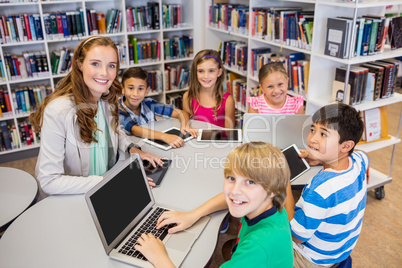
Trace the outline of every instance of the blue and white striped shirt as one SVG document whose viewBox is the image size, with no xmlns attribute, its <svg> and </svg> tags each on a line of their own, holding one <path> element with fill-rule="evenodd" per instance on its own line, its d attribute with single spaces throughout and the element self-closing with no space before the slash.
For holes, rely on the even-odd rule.
<svg viewBox="0 0 402 268">
<path fill-rule="evenodd" d="M 292 235 L 305 242 L 301 244 L 293 243 L 295 249 L 313 263 L 325 266 L 340 262 L 348 257 L 355 246 L 361 230 L 366 201 L 367 188 L 366 175 L 369 162 L 368 157 L 364 152 L 353 152 L 349 160 L 349 169 L 342 171 L 338 171 L 327 169 L 320 172 L 304 187 L 302 194 L 296 205 L 294 219 L 290 222 Z"/>
</svg>

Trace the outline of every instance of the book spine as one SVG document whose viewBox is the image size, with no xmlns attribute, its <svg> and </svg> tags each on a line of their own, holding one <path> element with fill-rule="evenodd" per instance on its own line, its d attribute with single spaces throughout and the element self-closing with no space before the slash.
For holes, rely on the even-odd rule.
<svg viewBox="0 0 402 268">
<path fill-rule="evenodd" d="M 40 16 L 40 14 L 33 14 L 32 17 L 33 15 L 34 24 L 36 39 L 38 40 L 42 40 L 44 39 L 42 26 Z"/>
</svg>

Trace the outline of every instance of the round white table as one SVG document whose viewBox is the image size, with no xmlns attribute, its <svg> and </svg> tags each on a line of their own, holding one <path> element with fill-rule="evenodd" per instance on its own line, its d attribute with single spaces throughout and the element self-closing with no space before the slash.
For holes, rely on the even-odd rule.
<svg viewBox="0 0 402 268">
<path fill-rule="evenodd" d="M 24 171 L 18 169 L 6 167 L 0 167 L 0 229 L 8 224 L 18 217 L 22 212 L 26 210 L 33 201 L 36 195 L 38 190 L 38 186 L 36 181 L 34 177 L 28 173 Z"/>
</svg>

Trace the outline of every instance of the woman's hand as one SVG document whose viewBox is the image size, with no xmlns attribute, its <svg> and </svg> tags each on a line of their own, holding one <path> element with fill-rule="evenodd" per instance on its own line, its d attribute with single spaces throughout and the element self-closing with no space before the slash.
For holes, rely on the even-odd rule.
<svg viewBox="0 0 402 268">
<path fill-rule="evenodd" d="M 184 212 L 172 211 L 167 211 L 162 214 L 158 219 L 156 229 L 158 229 L 166 225 L 172 224 L 176 224 L 176 226 L 169 229 L 168 231 L 170 234 L 178 232 L 186 229 L 190 227 L 199 219 L 190 212 L 188 213 Z"/>
<path fill-rule="evenodd" d="M 184 140 L 178 136 L 171 134 L 164 134 L 162 140 L 174 148 L 179 148 L 183 146 L 184 144 Z"/>
<path fill-rule="evenodd" d="M 162 267 L 175 267 L 169 258 L 167 254 L 166 249 L 163 243 L 159 238 L 155 238 L 155 236 L 151 234 L 142 234 L 140 238 L 139 237 L 137 241 L 138 245 L 135 245 L 135 249 L 141 252 L 147 259 L 150 262 L 157 268 Z"/>
</svg>

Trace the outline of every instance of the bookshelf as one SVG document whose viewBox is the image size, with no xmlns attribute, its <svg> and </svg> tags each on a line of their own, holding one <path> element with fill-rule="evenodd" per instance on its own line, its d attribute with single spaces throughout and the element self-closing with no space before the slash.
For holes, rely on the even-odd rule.
<svg viewBox="0 0 402 268">
<path fill-rule="evenodd" d="M 392 50 L 386 47 L 383 53 L 369 56 L 350 57 L 346 59 L 342 59 L 325 55 L 324 51 L 327 25 L 327 18 L 339 16 L 356 17 L 369 14 L 376 15 L 385 15 L 387 5 L 397 5 L 396 12 L 401 12 L 402 5 L 400 1 L 377 1 L 367 0 L 363 1 L 319 0 L 268 1 L 258 0 L 230 0 L 225 3 L 247 6 L 251 15 L 254 8 L 269 7 L 280 8 L 299 7 L 304 11 L 314 11 L 314 22 L 311 49 L 300 48 L 262 39 L 256 36 L 252 36 L 251 32 L 244 32 L 219 28 L 209 24 L 209 7 L 213 1 L 204 0 L 206 35 L 204 47 L 217 49 L 221 41 L 235 40 L 245 42 L 248 46 L 248 59 L 252 58 L 251 53 L 252 48 L 268 47 L 274 52 L 286 55 L 297 52 L 305 53 L 305 58 L 310 61 L 310 66 L 308 78 L 308 89 L 305 95 L 306 105 L 306 113 L 311 114 L 321 107 L 331 102 L 332 94 L 332 85 L 337 67 L 344 66 L 348 68 L 352 65 L 402 56 L 402 49 Z M 374 151 L 389 146 L 393 147 L 392 157 L 389 166 L 389 174 L 383 174 L 370 167 L 370 178 L 368 190 L 375 189 L 376 197 L 381 200 L 385 194 L 383 185 L 392 181 L 391 175 L 393 160 L 397 143 L 401 141 L 399 137 L 400 123 L 397 136 L 387 140 L 358 145 L 357 148 L 367 152 Z M 402 94 L 395 93 L 393 97 L 371 102 L 366 102 L 356 105 L 356 109 L 362 111 L 395 103 L 402 102 Z M 238 71 L 234 68 L 228 68 L 229 71 L 236 73 L 247 80 L 247 97 L 251 87 L 258 86 L 258 79 L 256 75 L 251 75 L 251 64 L 248 60 L 247 72 Z M 252 25 L 252 16 L 249 16 L 248 26 Z M 246 106 L 240 110 L 245 113 L 249 108 Z M 298 95 L 289 90 L 289 95 Z"/>
<path fill-rule="evenodd" d="M 24 144 L 21 139 L 24 130 L 17 126 L 28 121 L 29 112 L 20 113 L 13 102 L 13 94 L 20 88 L 28 86 L 44 86 L 53 91 L 58 81 L 68 73 L 52 74 L 53 52 L 68 48 L 73 51 L 80 41 L 91 35 L 99 35 L 111 37 L 115 42 L 120 44 L 120 55 L 126 55 L 122 59 L 120 66 L 122 71 L 133 66 L 139 66 L 147 70 L 160 70 L 162 77 L 167 65 L 175 67 L 181 65 L 189 69 L 193 57 L 193 53 L 174 58 L 164 57 L 165 50 L 163 46 L 164 39 L 171 39 L 185 35 L 192 37 L 192 51 L 198 51 L 202 49 L 200 39 L 204 31 L 199 27 L 194 27 L 201 18 L 200 10 L 202 6 L 199 1 L 175 0 L 118 0 L 114 1 L 100 0 L 66 0 L 64 1 L 47 1 L 25 2 L 9 1 L 14 3 L 0 3 L 0 16 L 10 16 L 18 14 L 39 14 L 41 26 L 43 31 L 43 40 L 12 42 L 0 44 L 0 55 L 2 67 L 6 71 L 6 66 L 4 58 L 5 54 L 18 55 L 25 51 L 43 51 L 46 57 L 46 63 L 50 71 L 41 77 L 30 77 L 16 80 L 7 75 L 5 79 L 0 78 L 0 90 L 6 91 L 10 97 L 12 108 L 12 112 L 5 113 L 0 119 L 0 127 L 5 122 L 8 127 L 16 126 L 16 135 L 18 146 L 12 150 L 0 151 L 0 157 L 5 157 L 11 153 L 18 153 L 40 147 L 40 139 L 32 133 L 33 138 L 30 145 Z M 117 20 L 121 26 L 117 26 L 117 30 L 106 33 L 91 31 L 86 19 L 83 25 L 84 35 L 47 35 L 45 24 L 46 14 L 52 14 L 74 12 L 84 11 L 93 9 L 97 13 L 104 13 L 107 21 L 107 15 L 110 9 L 120 11 L 121 20 Z M 136 8 L 149 5 L 151 3 L 157 3 L 160 24 L 158 29 L 144 27 L 132 28 L 128 25 L 129 20 L 127 10 L 130 6 Z M 153 39 L 160 43 L 160 53 L 158 59 L 139 61 L 137 65 L 129 60 L 129 45 L 133 35 L 139 40 L 148 40 Z M 168 25 L 162 21 L 162 13 L 165 7 L 172 8 L 169 12 L 173 13 L 173 7 L 180 4 L 180 25 L 172 22 Z M 149 92 L 151 96 L 161 102 L 168 100 L 170 95 L 184 92 L 188 88 L 184 87 L 166 90 L 162 83 L 162 90 Z M 84 17 L 86 12 L 82 12 Z"/>
</svg>

